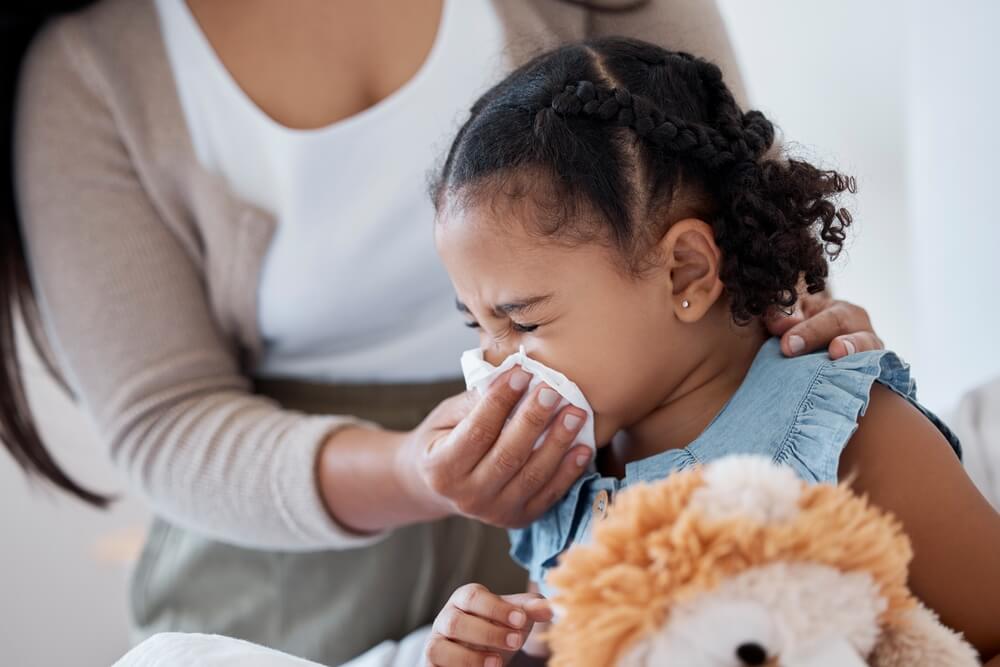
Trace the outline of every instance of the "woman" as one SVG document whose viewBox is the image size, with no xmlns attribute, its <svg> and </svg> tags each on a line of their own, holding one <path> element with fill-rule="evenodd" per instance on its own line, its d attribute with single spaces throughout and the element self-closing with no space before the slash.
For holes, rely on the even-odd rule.
<svg viewBox="0 0 1000 667">
<path fill-rule="evenodd" d="M 34 282 L 62 374 L 93 418 L 113 458 L 158 515 L 132 581 L 132 606 L 139 636 L 169 628 L 241 637 L 326 663 L 336 663 L 429 622 L 457 584 L 477 579 L 502 592 L 524 583 L 505 555 L 506 538 L 492 526 L 522 525 L 540 514 L 570 486 L 588 460 L 575 441 L 574 409 L 558 414 L 534 396 L 503 426 L 529 379 L 516 369 L 478 402 L 456 381 L 458 353 L 476 340 L 452 313 L 455 298 L 434 253 L 424 176 L 470 102 L 496 78 L 541 48 L 584 35 L 617 33 L 652 39 L 704 54 L 734 72 L 734 61 L 718 12 L 708 3 L 527 0 L 516 3 L 485 0 L 341 3 L 307 0 L 288 13 L 285 3 L 255 0 L 237 5 L 216 0 L 106 0 L 49 24 L 36 39 L 23 67 L 18 99 L 15 172 L 19 215 Z M 807 304 L 814 317 L 774 323 L 787 353 L 829 345 L 833 355 L 880 346 L 862 309 L 817 298 Z M 7 447 L 65 489 L 86 494 L 46 465 L 44 451 L 16 399 L 3 420 Z M 551 418 L 563 424 L 536 453 L 530 446 Z M 31 304 L 23 272 L 2 291 Z M 17 390 L 16 371 L 8 361 L 8 385 Z M 3 248 L 16 254 L 19 240 L 12 235 Z M 471 473 L 490 482 L 470 487 Z"/>
</svg>

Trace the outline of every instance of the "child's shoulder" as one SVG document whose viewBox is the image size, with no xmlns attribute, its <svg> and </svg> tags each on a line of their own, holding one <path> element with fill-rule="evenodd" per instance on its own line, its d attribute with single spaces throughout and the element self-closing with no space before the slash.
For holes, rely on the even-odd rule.
<svg viewBox="0 0 1000 667">
<path fill-rule="evenodd" d="M 788 464 L 803 478 L 810 481 L 836 482 L 841 454 L 869 406 L 873 385 L 880 383 L 915 406 L 943 433 L 956 451 L 960 451 L 957 439 L 940 420 L 917 402 L 916 385 L 908 365 L 894 352 L 887 350 L 863 352 L 832 361 L 825 351 L 791 358 L 782 355 L 778 339 L 771 339 L 763 345 L 739 390 L 702 439 L 693 443 L 701 448 L 693 452 L 700 458 L 711 458 L 730 453 L 736 442 L 741 449 L 752 449 L 751 453 L 770 456 L 776 462 Z"/>
<path fill-rule="evenodd" d="M 844 389 L 853 394 L 867 394 L 873 382 L 878 381 L 888 386 L 898 393 L 915 396 L 916 389 L 909 366 L 894 352 L 886 349 L 861 352 L 834 360 L 830 358 L 826 350 L 793 357 L 786 357 L 780 350 L 780 338 L 769 338 L 760 349 L 747 376 L 748 381 L 765 385 L 780 382 L 785 383 L 791 390 L 801 390 L 804 385 L 809 388 L 817 384 L 832 382 L 847 385 Z"/>
</svg>

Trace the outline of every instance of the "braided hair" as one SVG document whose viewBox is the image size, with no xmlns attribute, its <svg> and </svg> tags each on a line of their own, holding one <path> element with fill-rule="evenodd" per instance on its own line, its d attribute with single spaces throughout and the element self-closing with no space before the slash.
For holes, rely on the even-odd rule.
<svg viewBox="0 0 1000 667">
<path fill-rule="evenodd" d="M 759 111 L 741 111 L 716 65 L 687 53 L 670 51 L 636 39 L 610 37 L 568 44 L 534 58 L 484 94 L 472 107 L 430 189 L 439 210 L 446 199 L 464 206 L 504 196 L 515 199 L 529 197 L 537 207 L 533 219 L 540 234 L 572 240 L 608 240 L 617 248 L 630 271 L 637 274 L 650 266 L 651 250 L 674 221 L 695 216 L 710 224 L 722 255 L 720 274 L 734 319 L 742 324 L 775 308 L 786 310 L 795 305 L 801 284 L 811 293 L 824 290 L 828 263 L 840 253 L 852 216 L 834 203 L 838 194 L 855 190 L 855 180 L 776 153 L 774 125 Z"/>
</svg>

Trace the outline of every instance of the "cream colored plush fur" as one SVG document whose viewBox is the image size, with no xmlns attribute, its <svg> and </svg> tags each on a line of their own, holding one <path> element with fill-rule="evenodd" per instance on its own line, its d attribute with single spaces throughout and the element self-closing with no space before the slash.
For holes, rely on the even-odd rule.
<svg viewBox="0 0 1000 667">
<path fill-rule="evenodd" d="M 570 548 L 548 578 L 559 593 L 552 599 L 560 614 L 548 635 L 554 667 L 736 667 L 753 664 L 788 667 L 855 664 L 876 667 L 962 667 L 979 664 L 974 651 L 914 599 L 905 585 L 912 549 L 897 520 L 852 493 L 845 485 L 806 485 L 787 469 L 754 457 L 730 457 L 701 468 L 675 474 L 659 483 L 634 487 L 617 496 L 607 517 L 596 525 L 591 543 Z"/>
</svg>

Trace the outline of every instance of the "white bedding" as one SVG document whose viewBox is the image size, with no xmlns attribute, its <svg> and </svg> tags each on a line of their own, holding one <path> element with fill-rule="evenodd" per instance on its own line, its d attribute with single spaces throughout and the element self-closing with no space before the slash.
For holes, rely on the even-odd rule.
<svg viewBox="0 0 1000 667">
<path fill-rule="evenodd" d="M 179 666 L 206 667 L 321 667 L 319 664 L 241 640 L 215 635 L 184 633 L 163 633 L 152 636 L 135 647 L 117 662 L 113 667 L 175 667 Z M 386 641 L 340 667 L 416 667 L 421 664 L 421 653 L 429 628 L 424 628 L 413 633 L 399 642 Z"/>
</svg>

